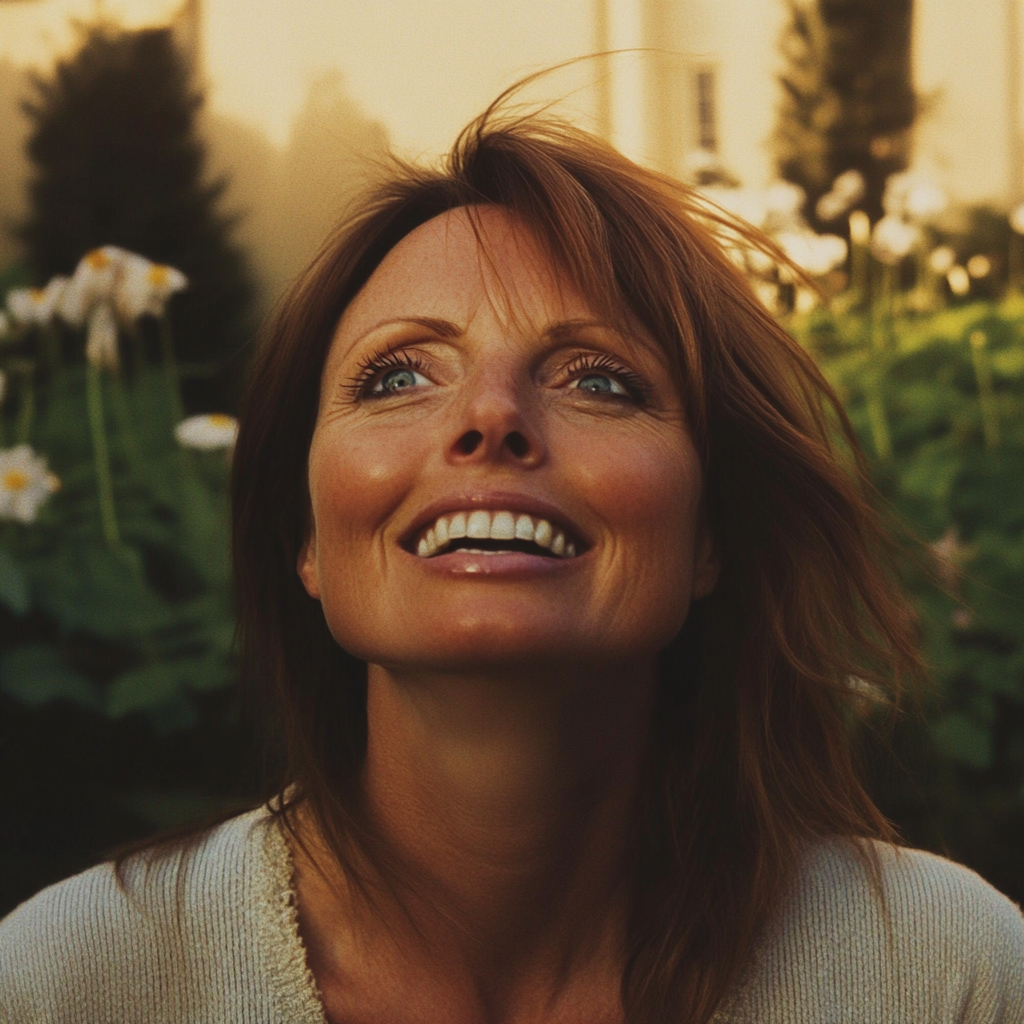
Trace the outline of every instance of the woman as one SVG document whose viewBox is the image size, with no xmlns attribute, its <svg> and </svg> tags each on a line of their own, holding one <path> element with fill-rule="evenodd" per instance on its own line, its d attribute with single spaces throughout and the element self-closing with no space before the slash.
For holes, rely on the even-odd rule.
<svg viewBox="0 0 1024 1024">
<path fill-rule="evenodd" d="M 744 230 L 706 212 L 684 186 L 634 165 L 594 138 L 562 125 L 487 115 L 464 132 L 443 173 L 399 167 L 328 244 L 282 305 L 253 371 L 235 459 L 235 559 L 246 674 L 273 692 L 290 756 L 287 774 L 272 804 L 193 838 L 90 871 L 31 899 L 0 927 L 0 1005 L 9 1021 L 559 1022 L 852 1021 L 1012 1022 L 1024 1019 L 1024 922 L 1018 909 L 971 872 L 928 854 L 896 849 L 893 832 L 857 779 L 849 742 L 866 681 L 892 694 L 918 671 L 912 615 L 895 588 L 850 429 L 816 367 L 757 301 L 718 239 Z"/>
</svg>

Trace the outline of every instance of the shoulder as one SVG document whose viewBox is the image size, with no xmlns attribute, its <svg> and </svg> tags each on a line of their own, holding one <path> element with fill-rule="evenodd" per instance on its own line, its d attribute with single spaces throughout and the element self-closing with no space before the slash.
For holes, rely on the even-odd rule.
<svg viewBox="0 0 1024 1024">
<path fill-rule="evenodd" d="M 792 1021 L 845 1020 L 866 1022 L 902 1019 L 987 1024 L 1024 1020 L 1024 919 L 1019 908 L 973 871 L 933 854 L 878 844 L 832 840 L 809 849 L 794 889 L 765 935 L 745 995 L 746 1010 L 737 1018 Z M 791 1002 L 799 992 L 798 1006 Z"/>
<path fill-rule="evenodd" d="M 1020 908 L 971 869 L 931 853 L 870 842 L 859 847 L 850 842 L 836 841 L 824 843 L 809 853 L 796 900 L 805 913 L 817 904 L 820 915 L 828 904 L 849 921 L 851 917 L 872 929 L 880 923 L 892 928 L 894 941 L 914 941 L 936 947 L 951 943 L 964 952 L 981 949 L 990 957 L 998 948 L 1024 956 L 1024 920 Z M 869 858 L 875 858 L 880 872 L 881 895 L 872 883 Z"/>
<path fill-rule="evenodd" d="M 109 862 L 47 888 L 9 914 L 0 925 L 0 1015 L 4 1020 L 62 1022 L 116 1019 L 123 1022 L 191 1018 L 192 1004 L 206 1000 L 212 986 L 231 982 L 217 975 L 235 973 L 251 959 L 245 919 L 246 906 L 253 901 L 253 851 L 266 812 L 259 811 L 236 817 L 202 835 L 197 842 L 170 851 L 136 855 L 126 863 L 120 880 Z M 196 1014 L 194 1019 L 206 1019 L 206 1011 Z"/>
</svg>

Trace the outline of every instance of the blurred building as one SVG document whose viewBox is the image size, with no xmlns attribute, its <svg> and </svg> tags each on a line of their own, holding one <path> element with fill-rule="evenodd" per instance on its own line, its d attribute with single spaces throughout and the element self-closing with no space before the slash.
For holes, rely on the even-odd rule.
<svg viewBox="0 0 1024 1024">
<path fill-rule="evenodd" d="M 770 141 L 777 98 L 778 44 L 788 11 L 782 0 L 594 0 L 595 41 L 599 50 L 648 49 L 639 57 L 616 56 L 607 62 L 604 99 L 600 103 L 606 134 L 628 154 L 672 174 L 684 173 L 696 155 L 713 153 L 746 184 L 761 184 L 772 176 Z M 954 0 L 915 0 L 913 71 L 923 107 L 914 136 L 914 163 L 939 180 L 959 200 L 1007 203 L 1021 201 L 1021 125 L 1020 36 L 1015 22 L 1019 0 L 975 0 L 970 5 Z"/>
<path fill-rule="evenodd" d="M 594 0 L 595 38 L 599 50 L 640 50 L 636 55 L 619 54 L 607 60 L 603 87 L 609 95 L 601 103 L 607 136 L 627 154 L 671 174 L 683 174 L 696 153 L 715 154 L 746 183 L 760 183 L 771 176 L 771 157 L 768 145 L 776 105 L 777 44 L 786 11 L 781 0 Z"/>
</svg>

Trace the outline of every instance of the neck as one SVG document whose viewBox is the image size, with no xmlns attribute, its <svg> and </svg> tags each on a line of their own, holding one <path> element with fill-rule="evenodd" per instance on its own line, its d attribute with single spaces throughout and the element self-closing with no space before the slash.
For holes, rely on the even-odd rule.
<svg viewBox="0 0 1024 1024">
<path fill-rule="evenodd" d="M 371 666 L 368 682 L 368 744 L 364 781 L 368 813 L 408 885 L 402 887 L 402 908 L 377 905 L 357 916 L 366 929 L 381 928 L 397 942 L 471 981 L 479 993 L 498 985 L 506 1004 L 517 974 L 527 986 L 557 990 L 558 979 L 535 977 L 546 970 L 577 977 L 597 972 L 620 977 L 627 898 L 627 855 L 638 782 L 647 743 L 655 676 L 654 664 L 591 671 L 469 674 L 405 673 Z"/>
</svg>

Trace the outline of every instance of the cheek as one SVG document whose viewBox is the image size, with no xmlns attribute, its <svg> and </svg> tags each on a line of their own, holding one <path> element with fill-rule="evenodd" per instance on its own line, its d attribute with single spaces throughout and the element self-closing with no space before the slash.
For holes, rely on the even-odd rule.
<svg viewBox="0 0 1024 1024">
<path fill-rule="evenodd" d="M 397 504 L 415 471 L 420 454 L 414 449 L 415 439 L 404 436 L 400 439 L 383 432 L 346 431 L 340 427 L 332 427 L 315 436 L 310 455 L 310 490 L 318 532 L 349 531 L 365 540 L 365 532 L 380 525 L 390 510 Z"/>
<path fill-rule="evenodd" d="M 701 472 L 696 454 L 686 437 L 641 437 L 603 438 L 599 444 L 584 439 L 574 445 L 567 458 L 580 490 L 604 520 L 615 527 L 614 533 L 641 547 L 660 545 L 666 555 L 687 552 L 692 548 L 692 528 L 701 493 Z"/>
<path fill-rule="evenodd" d="M 667 643 L 682 625 L 688 611 L 692 589 L 701 489 L 701 471 L 696 453 L 686 437 L 609 438 L 602 445 L 578 444 L 572 460 L 577 487 L 600 518 L 607 529 L 607 549 L 603 560 L 604 585 L 610 590 L 605 599 L 620 629 L 650 634 L 653 645 Z"/>
<path fill-rule="evenodd" d="M 336 624 L 359 619 L 373 602 L 377 589 L 368 582 L 380 580 L 386 568 L 387 548 L 383 533 L 390 516 L 407 492 L 423 456 L 409 445 L 410 438 L 403 438 L 401 443 L 387 435 L 334 428 L 316 434 L 310 453 L 309 472 L 312 509 L 316 536 L 316 571 L 325 614 L 334 632 Z M 409 457 L 396 458 L 396 453 L 403 453 Z"/>
</svg>

